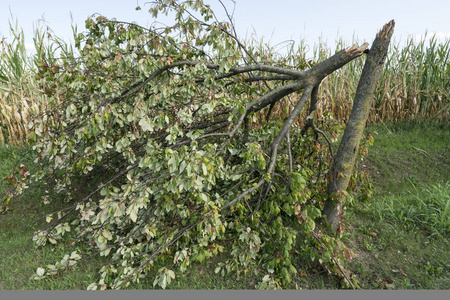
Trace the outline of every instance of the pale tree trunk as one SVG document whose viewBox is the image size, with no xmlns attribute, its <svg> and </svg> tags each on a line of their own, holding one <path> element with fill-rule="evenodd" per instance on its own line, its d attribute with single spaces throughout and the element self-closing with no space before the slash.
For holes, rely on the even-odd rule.
<svg viewBox="0 0 450 300">
<path fill-rule="evenodd" d="M 350 177 L 354 168 L 359 145 L 372 103 L 373 96 L 378 82 L 381 76 L 388 48 L 395 24 L 394 19 L 383 27 L 376 37 L 368 54 L 357 89 L 351 114 L 348 121 L 342 140 L 333 161 L 332 174 L 328 187 L 328 198 L 325 204 L 324 210 L 324 214 L 327 218 L 327 223 L 330 224 L 333 230 L 338 230 L 340 224 L 342 213 L 342 206 L 341 199 L 346 196 L 344 192 L 347 189 Z"/>
</svg>

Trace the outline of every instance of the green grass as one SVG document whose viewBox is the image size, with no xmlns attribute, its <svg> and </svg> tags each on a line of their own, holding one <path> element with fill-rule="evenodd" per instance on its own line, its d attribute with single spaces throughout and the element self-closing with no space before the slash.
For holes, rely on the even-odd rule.
<svg viewBox="0 0 450 300">
<path fill-rule="evenodd" d="M 450 211 L 450 148 L 450 126 L 445 123 L 411 121 L 405 123 L 368 126 L 365 132 L 375 132 L 375 142 L 362 166 L 370 171 L 375 188 L 374 197 L 371 201 L 348 209 L 346 217 L 346 231 L 343 239 L 356 255 L 345 268 L 353 273 L 352 280 L 363 289 L 450 289 L 449 221 Z M 74 250 L 65 250 L 63 245 L 48 245 L 39 250 L 35 248 L 32 241 L 33 231 L 39 223 L 32 222 L 48 208 L 41 207 L 39 201 L 41 190 L 37 187 L 29 190 L 13 203 L 14 212 L 0 217 L 0 289 L 84 289 L 98 278 L 97 272 L 105 258 L 97 258 L 88 261 L 76 269 L 56 278 L 37 281 L 30 279 L 39 267 L 59 261 L 65 253 Z M 235 274 L 223 278 L 214 272 L 217 263 L 226 259 L 226 254 L 210 260 L 203 264 L 195 264 L 184 273 L 176 272 L 177 278 L 168 288 L 175 289 L 254 289 L 259 279 L 251 272 L 239 277 Z M 318 269 L 304 269 L 303 276 L 297 277 L 297 286 L 306 289 L 341 289 L 340 280 Z M 0 178 L 5 177 L 17 161 L 31 165 L 34 158 L 31 154 L 26 154 L 27 148 L 4 146 L 0 148 Z M 151 276 L 128 288 L 132 289 L 153 289 L 153 280 Z M 86 254 L 88 249 L 78 246 L 77 250 Z M 0 182 L 0 191 L 5 190 L 5 185 Z M 63 205 L 56 200 L 55 205 Z M 288 288 L 296 288 L 294 283 Z"/>
<path fill-rule="evenodd" d="M 443 236 L 450 234 L 450 184 L 447 183 L 443 185 L 439 184 L 432 186 L 428 189 L 420 190 L 415 188 L 408 192 L 400 195 L 395 195 L 382 197 L 370 206 L 374 213 L 377 221 L 386 222 L 402 225 L 410 230 L 423 230 L 432 236 L 436 235 Z"/>
<path fill-rule="evenodd" d="M 450 245 L 449 241 L 450 227 L 450 154 L 450 126 L 445 123 L 410 121 L 405 123 L 397 124 L 369 126 L 366 132 L 377 132 L 374 145 L 370 151 L 365 165 L 371 172 L 375 188 L 374 199 L 370 202 L 349 210 L 348 221 L 351 226 L 346 238 L 349 244 L 355 251 L 356 256 L 349 267 L 357 276 L 363 289 L 450 289 Z"/>
<path fill-rule="evenodd" d="M 40 223 L 35 221 L 48 208 L 41 207 L 40 202 L 41 189 L 37 188 L 31 188 L 20 199 L 16 199 L 13 204 L 14 212 L 0 216 L 0 289 L 85 289 L 88 284 L 95 281 L 96 271 L 100 261 L 94 261 L 82 267 L 83 272 L 79 272 L 80 269 L 68 272 L 67 276 L 63 276 L 50 280 L 35 281 L 29 279 L 36 271 L 38 267 L 49 264 L 53 264 L 61 259 L 67 251 L 62 245 L 44 247 L 40 249 L 35 249 L 32 239 L 33 232 Z M 31 165 L 34 158 L 28 151 L 27 147 L 20 147 L 2 146 L 0 150 L 0 177 L 4 178 L 10 171 L 16 162 Z M 0 184 L 0 189 L 6 189 L 3 180 Z"/>
</svg>

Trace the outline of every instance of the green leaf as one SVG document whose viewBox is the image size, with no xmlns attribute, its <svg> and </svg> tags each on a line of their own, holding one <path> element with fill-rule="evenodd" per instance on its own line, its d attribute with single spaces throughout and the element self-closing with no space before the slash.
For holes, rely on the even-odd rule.
<svg viewBox="0 0 450 300">
<path fill-rule="evenodd" d="M 103 236 L 108 240 L 112 240 L 112 236 L 111 232 L 107 230 L 103 230 L 102 233 Z M 135 220 L 134 221 L 135 223 Z"/>
<path fill-rule="evenodd" d="M 81 259 L 81 257 L 78 253 L 77 255 L 77 251 L 73 251 L 70 256 L 70 259 L 77 260 Z"/>
<path fill-rule="evenodd" d="M 291 264 L 290 263 L 289 267 L 291 271 L 295 274 L 299 273 L 298 272 L 295 267 Z"/>
<path fill-rule="evenodd" d="M 163 276 L 162 274 L 160 278 L 159 285 L 164 289 L 165 289 L 167 285 L 167 281 L 166 276 L 164 273 Z"/>
<path fill-rule="evenodd" d="M 167 270 L 167 272 L 170 277 L 170 278 L 175 279 L 175 273 L 171 270 Z"/>
<path fill-rule="evenodd" d="M 168 161 L 169 168 L 169 172 L 173 173 L 174 172 L 178 169 L 178 161 L 176 157 L 174 156 L 172 156 Z"/>
<path fill-rule="evenodd" d="M 38 267 L 40 268 L 37 268 L 36 274 L 39 276 L 43 276 L 45 272 L 45 269 Z"/>
<path fill-rule="evenodd" d="M 304 223 L 306 224 L 306 230 L 309 232 L 314 230 L 315 228 L 315 223 L 313 219 L 309 217 L 308 217 Z"/>
<path fill-rule="evenodd" d="M 203 163 L 202 164 L 203 175 L 206 176 L 208 174 L 206 165 Z"/>
<path fill-rule="evenodd" d="M 179 173 L 180 174 L 184 171 L 187 165 L 186 161 L 183 160 L 180 164 Z"/>
<path fill-rule="evenodd" d="M 136 222 L 137 218 L 137 209 L 135 209 L 130 212 L 130 217 L 133 222 Z"/>
<path fill-rule="evenodd" d="M 144 132 L 145 131 L 153 132 L 154 123 L 147 117 L 143 117 L 139 122 L 139 124 Z"/>
</svg>

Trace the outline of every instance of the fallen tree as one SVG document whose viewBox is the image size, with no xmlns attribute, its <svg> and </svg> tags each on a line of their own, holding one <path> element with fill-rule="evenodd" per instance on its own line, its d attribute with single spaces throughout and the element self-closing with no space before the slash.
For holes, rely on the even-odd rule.
<svg viewBox="0 0 450 300">
<path fill-rule="evenodd" d="M 68 231 L 76 231 L 78 242 L 92 244 L 100 255 L 110 257 L 110 262 L 100 270 L 101 279 L 89 289 L 120 288 L 144 276 L 157 264 L 164 263 L 155 276 L 155 283 L 164 288 L 176 276 L 169 266 L 183 272 L 195 261 L 201 262 L 225 250 L 231 259 L 218 265 L 216 271 L 225 276 L 231 272 L 247 272 L 252 265 L 263 275 L 259 288 L 280 288 L 291 283 L 299 269 L 298 258 L 306 257 L 351 282 L 342 260 L 349 253 L 339 239 L 342 206 L 351 201 L 352 195 L 346 192 L 349 180 L 353 180 L 353 190 L 367 196 L 367 184 L 358 189 L 356 183 L 365 176 L 356 172 L 355 160 L 366 152 L 366 147 L 359 146 L 373 90 L 382 68 L 393 26 L 392 21 L 381 30 L 369 53 L 368 44 L 343 49 L 323 62 L 297 64 L 297 68 L 289 67 L 285 61 L 266 54 L 261 48 L 245 44 L 238 39 L 231 22 L 220 22 L 209 7 L 200 1 L 161 1 L 154 2 L 150 11 L 155 17 L 160 13 L 175 13 L 175 25 L 147 29 L 135 24 L 120 22 L 102 17 L 91 18 L 86 21 L 87 32 L 76 36 L 77 57 L 65 47 L 59 60 L 38 52 L 39 79 L 52 108 L 35 121 L 31 139 L 40 169 L 31 173 L 24 167 L 7 179 L 19 193 L 30 182 L 46 182 L 53 192 L 43 196 L 43 203 L 49 203 L 61 194 L 68 207 L 47 216 L 48 226 L 37 231 L 34 239 L 38 246 L 59 242 Z M 365 53 L 369 54 L 353 112 L 337 154 L 332 155 L 342 128 L 329 114 L 319 117 L 314 114 L 320 84 L 325 77 Z M 38 269 L 36 279 L 54 275 L 84 260 L 74 252 L 55 265 Z M 4 197 L 4 212 L 14 194 Z M 291 106 L 279 108 L 286 101 L 296 102 Z M 303 114 L 309 105 L 309 114 Z"/>
</svg>

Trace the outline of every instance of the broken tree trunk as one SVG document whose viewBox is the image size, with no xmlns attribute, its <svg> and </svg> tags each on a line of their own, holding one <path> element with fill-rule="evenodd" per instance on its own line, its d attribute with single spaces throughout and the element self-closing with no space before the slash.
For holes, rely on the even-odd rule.
<svg viewBox="0 0 450 300">
<path fill-rule="evenodd" d="M 393 19 L 385 25 L 377 35 L 368 54 L 362 73 L 357 89 L 351 114 L 348 121 L 342 140 L 333 161 L 332 173 L 328 187 L 328 198 L 325 204 L 324 210 L 324 214 L 327 218 L 327 222 L 333 230 L 338 230 L 342 216 L 342 199 L 348 186 L 351 174 L 354 168 L 359 145 L 372 103 L 373 96 L 378 82 L 381 76 L 388 48 L 395 24 Z"/>
</svg>

